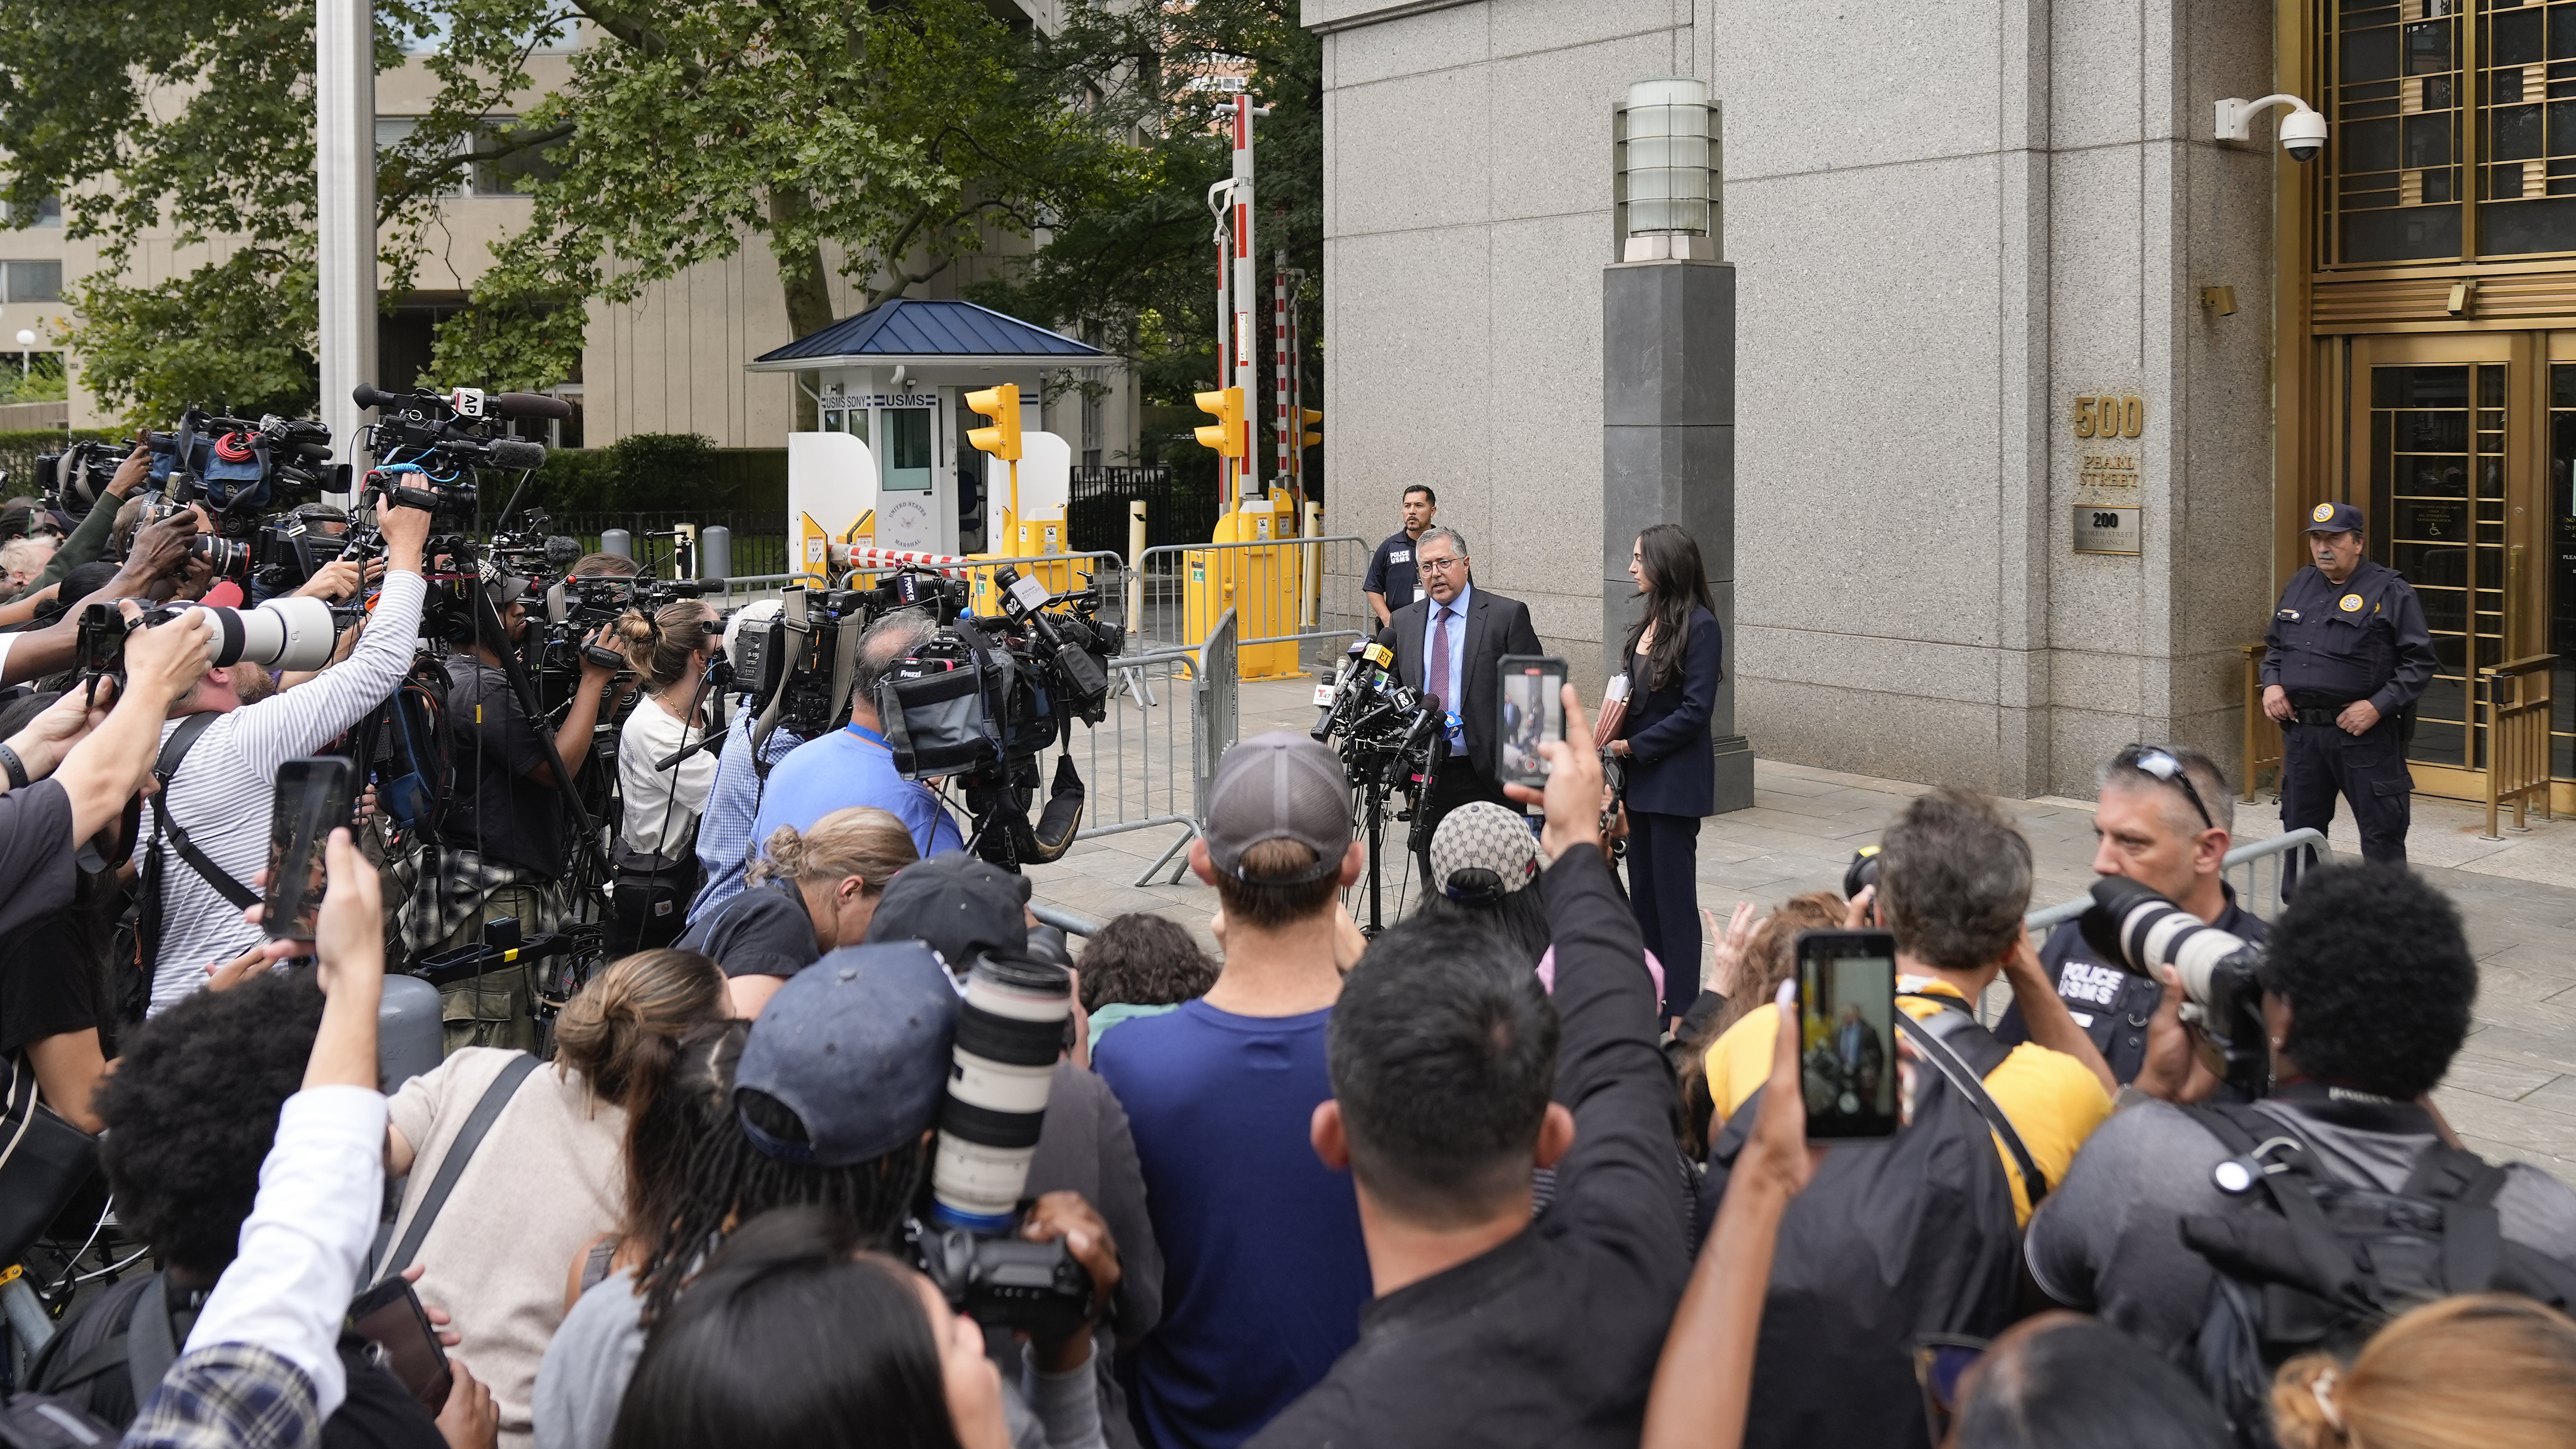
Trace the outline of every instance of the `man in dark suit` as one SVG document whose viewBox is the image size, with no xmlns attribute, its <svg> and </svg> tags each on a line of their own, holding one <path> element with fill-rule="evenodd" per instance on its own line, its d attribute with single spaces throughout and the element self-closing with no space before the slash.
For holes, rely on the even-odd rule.
<svg viewBox="0 0 2576 1449">
<path fill-rule="evenodd" d="M 1441 818 L 1458 806 L 1479 800 L 1509 804 L 1498 780 L 1500 694 L 1498 660 L 1505 655 L 1534 655 L 1542 652 L 1525 604 L 1472 587 L 1467 543 L 1455 529 L 1435 525 L 1420 536 L 1413 551 L 1424 595 L 1393 614 L 1377 641 L 1394 653 L 1398 680 L 1441 700 L 1451 750 L 1414 817 L 1411 838 L 1424 881 L 1429 882 L 1429 844 Z"/>
</svg>

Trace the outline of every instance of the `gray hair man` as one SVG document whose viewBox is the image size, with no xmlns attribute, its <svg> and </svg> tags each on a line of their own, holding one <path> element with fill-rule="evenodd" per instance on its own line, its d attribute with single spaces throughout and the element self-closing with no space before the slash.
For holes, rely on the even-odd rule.
<svg viewBox="0 0 2576 1449">
<path fill-rule="evenodd" d="M 879 619 L 862 635 L 854 667 L 850 714 L 846 723 L 797 748 L 771 770 L 752 831 L 751 848 L 756 851 L 782 825 L 803 831 L 834 810 L 857 805 L 884 809 L 906 823 L 924 860 L 943 850 L 962 848 L 963 837 L 954 819 L 927 785 L 899 776 L 875 706 L 877 687 L 900 661 L 940 632 L 936 620 L 924 610 L 902 608 Z"/>
<path fill-rule="evenodd" d="M 2126 877 L 2156 890 L 2200 920 L 2251 942 L 2262 942 L 2269 930 L 2260 918 L 2238 906 L 2223 877 L 2224 858 L 2231 844 L 2234 802 L 2223 773 L 2209 758 L 2185 747 L 2131 745 L 2097 772 L 2095 872 Z M 2161 1000 L 2161 985 L 2101 959 L 2072 920 L 2055 927 L 2039 952 L 2042 966 L 2078 1025 L 2085 1029 L 2122 1085 L 2136 1080 L 2145 1064 L 2149 1021 Z M 2016 1006 L 1997 1025 L 1996 1036 L 2007 1043 L 2027 1039 L 2021 1013 Z"/>
</svg>

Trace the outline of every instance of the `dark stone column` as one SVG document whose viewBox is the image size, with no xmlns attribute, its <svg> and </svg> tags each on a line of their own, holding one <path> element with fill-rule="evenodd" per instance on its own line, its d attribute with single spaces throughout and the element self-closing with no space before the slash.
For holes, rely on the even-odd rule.
<svg viewBox="0 0 2576 1449">
<path fill-rule="evenodd" d="M 1637 614 L 1626 566 L 1634 537 L 1650 523 L 1676 522 L 1698 541 L 1726 645 L 1726 673 L 1710 723 L 1716 770 L 1716 810 L 1721 814 L 1754 804 L 1753 753 L 1735 726 L 1734 482 L 1735 274 L 1731 264 L 1716 261 L 1658 260 L 1610 265 L 1604 271 L 1604 349 L 1603 636 L 1605 655 L 1615 656 Z M 1610 656 L 1606 669 L 1615 673 L 1625 664 Z"/>
</svg>

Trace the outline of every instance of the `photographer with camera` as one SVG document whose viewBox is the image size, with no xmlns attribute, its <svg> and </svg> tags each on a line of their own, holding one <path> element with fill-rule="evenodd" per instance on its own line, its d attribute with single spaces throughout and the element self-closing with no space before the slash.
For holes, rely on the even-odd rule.
<svg viewBox="0 0 2576 1449">
<path fill-rule="evenodd" d="M 13 593 L 0 594 L 0 601 L 18 601 L 62 580 L 73 568 L 103 556 L 109 549 L 119 512 L 131 494 L 149 478 L 153 454 L 139 436 L 134 448 L 119 465 L 98 500 L 32 579 Z"/>
<path fill-rule="evenodd" d="M 2403 867 L 2367 864 L 2323 867 L 2304 876 L 2252 976 L 2259 999 L 2259 1049 L 2269 1049 L 2269 1093 L 2249 1105 L 2175 1106 L 2164 1100 L 2134 1100 L 2094 1134 L 2030 1227 L 2025 1253 L 2032 1276 L 2052 1300 L 2099 1316 L 2163 1352 L 2228 1361 L 2227 1345 L 2263 1354 L 2249 1369 L 2251 1403 L 2203 1381 L 2240 1425 L 2262 1412 L 2259 1391 L 2287 1353 L 2343 1342 L 2371 1314 L 2421 1297 L 2505 1287 L 2564 1305 L 2576 1288 L 2576 1191 L 2528 1163 L 2491 1167 L 2455 1145 L 2424 1099 L 2445 1075 L 2471 1024 L 2479 972 L 2456 911 L 2439 892 Z M 2239 944 L 2206 930 L 2155 953 L 2167 994 L 2139 1089 L 2167 1099 L 2179 1093 L 2193 1049 L 2176 1018 L 2187 980 L 2226 970 L 2205 959 Z M 2124 914 L 2134 920 L 2165 908 L 2150 898 Z"/>
<path fill-rule="evenodd" d="M 952 815 L 927 784 L 900 776 L 877 709 L 879 686 L 898 663 L 941 632 L 935 616 L 923 609 L 903 607 L 869 625 L 858 644 L 847 724 L 799 747 L 771 772 L 751 837 L 764 843 L 783 825 L 805 830 L 831 811 L 853 806 L 870 806 L 893 814 L 911 831 L 922 859 L 963 847 L 963 837 Z"/>
<path fill-rule="evenodd" d="M 693 929 L 745 889 L 747 873 L 758 857 L 761 843 L 752 837 L 767 773 L 806 741 L 783 717 L 754 751 L 758 704 L 746 696 L 736 709 L 719 752 L 714 776 L 700 820 L 695 847 L 704 882 L 688 906 L 687 925 Z M 760 600 L 736 612 L 725 626 L 725 654 L 738 665 L 745 658 L 741 641 L 746 630 L 767 625 L 783 608 L 777 600 Z"/>
<path fill-rule="evenodd" d="M 617 871 L 609 943 L 612 954 L 669 944 L 684 929 L 684 906 L 697 889 L 692 841 L 719 764 L 716 752 L 699 749 L 665 769 L 661 763 L 705 738 L 712 697 L 706 670 L 722 633 L 713 607 L 698 599 L 679 599 L 650 614 L 630 609 L 615 624 L 622 647 L 640 680 L 647 699 L 631 711 L 621 729 L 617 764 L 623 809 L 612 859 Z"/>
<path fill-rule="evenodd" d="M 58 588 L 57 600 L 67 605 L 50 614 L 50 622 L 18 632 L 0 632 L 0 684 L 14 684 L 59 673 L 74 666 L 78 647 L 80 610 L 89 603 L 121 599 L 152 601 L 173 598 L 187 564 L 198 521 L 194 514 L 183 512 L 142 531 L 121 565 L 91 562 L 50 588 Z"/>
<path fill-rule="evenodd" d="M 249 661 L 209 669 L 172 708 L 155 774 L 164 784 L 152 803 L 143 864 L 139 935 L 155 1013 L 205 984 L 205 972 L 258 943 L 260 931 L 242 920 L 241 909 L 256 899 L 246 881 L 267 862 L 270 821 L 244 803 L 267 798 L 280 763 L 316 752 L 365 718 L 395 689 L 411 665 L 425 590 L 421 556 L 432 518 L 417 508 L 380 509 L 380 527 L 387 544 L 385 585 L 370 628 L 348 658 L 296 690 L 244 707 L 236 690 L 235 671 L 260 667 Z"/>
<path fill-rule="evenodd" d="M 2105 877 L 2124 877 L 2147 886 L 2209 925 L 2256 945 L 2268 939 L 2270 928 L 2261 918 L 2239 907 L 2223 873 L 2231 838 L 2235 800 L 2216 764 L 2188 748 L 2130 745 L 2097 773 L 2095 872 Z M 2039 950 L 2041 965 L 2077 1024 L 2087 1032 L 2119 1084 L 2135 1081 L 2145 1065 L 2151 1024 L 2164 994 L 2159 981 L 2129 971 L 2087 944 L 2079 922 L 2057 925 Z M 1995 1027 L 1996 1039 L 2013 1045 L 2030 1039 L 2021 1012 L 2013 1006 Z"/>
<path fill-rule="evenodd" d="M 456 790 L 439 831 L 436 870 L 423 869 L 407 909 L 406 932 L 420 958 L 480 942 L 487 922 L 510 917 L 527 937 L 555 929 L 566 909 L 558 886 L 568 869 L 573 843 L 562 792 L 572 788 L 592 754 L 593 732 L 617 669 L 584 649 L 578 676 L 549 750 L 513 686 L 501 655 L 527 631 L 529 579 L 506 572 L 481 584 L 500 623 L 501 639 L 481 637 L 446 661 L 448 748 L 457 773 Z M 450 1050 L 467 1045 L 536 1048 L 532 982 L 524 963 L 442 987 Z M 603 625 L 590 641 L 613 659 L 613 625 Z"/>
</svg>

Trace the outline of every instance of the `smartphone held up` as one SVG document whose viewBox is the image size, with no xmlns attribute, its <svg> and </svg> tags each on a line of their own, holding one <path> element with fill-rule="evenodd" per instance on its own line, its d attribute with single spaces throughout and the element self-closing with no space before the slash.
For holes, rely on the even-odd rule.
<svg viewBox="0 0 2576 1449">
<path fill-rule="evenodd" d="M 1806 1107 L 1806 1132 L 1809 1140 L 1881 1140 L 1894 1137 L 1899 1125 L 1899 1075 L 1895 1032 L 1896 944 L 1891 932 L 1864 930 L 1810 930 L 1799 933 L 1796 944 L 1801 1079 Z"/>
<path fill-rule="evenodd" d="M 1562 657 L 1505 655 L 1498 660 L 1499 702 L 1500 782 L 1544 789 L 1551 766 L 1539 749 L 1545 740 L 1565 740 L 1567 727 L 1561 698 L 1568 670 Z"/>
<path fill-rule="evenodd" d="M 262 920 L 267 939 L 309 941 L 315 937 L 325 884 L 325 850 L 332 830 L 351 825 L 354 796 L 354 769 L 349 759 L 324 756 L 290 760 L 279 766 L 272 809 L 271 837 Z"/>
</svg>

